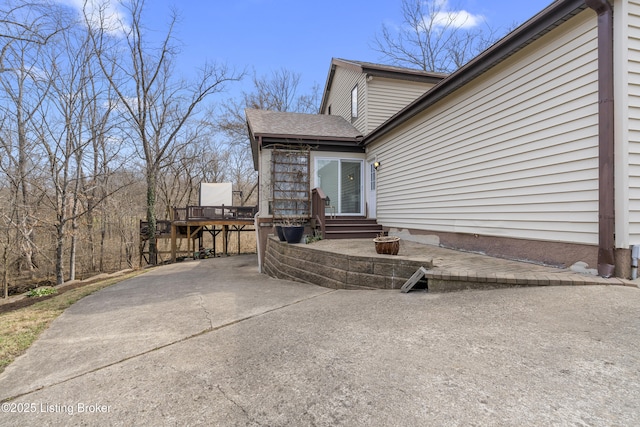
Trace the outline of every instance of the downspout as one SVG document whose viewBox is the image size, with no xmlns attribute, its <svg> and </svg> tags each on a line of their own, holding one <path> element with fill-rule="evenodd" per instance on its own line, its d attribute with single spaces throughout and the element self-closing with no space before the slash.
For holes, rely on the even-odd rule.
<svg viewBox="0 0 640 427">
<path fill-rule="evenodd" d="M 615 274 L 615 213 L 614 199 L 615 195 L 614 170 L 614 88 L 613 77 L 614 73 L 613 46 L 613 9 L 607 0 L 585 0 L 585 4 L 596 12 L 598 16 L 598 54 L 599 140 L 599 244 L 597 266 L 598 274 L 606 278 Z"/>
<path fill-rule="evenodd" d="M 258 202 L 257 211 L 254 217 L 254 227 L 256 235 L 256 246 L 258 258 L 258 269 L 259 273 L 263 273 L 263 262 L 264 254 L 262 250 L 262 243 L 260 229 L 260 223 L 259 219 L 261 215 L 260 209 L 261 203 L 260 178 L 261 167 L 260 162 L 260 154 L 262 150 L 262 136 L 259 136 L 257 144 L 258 160 L 257 164 L 258 168 Z"/>
<path fill-rule="evenodd" d="M 260 231 L 259 227 L 260 223 L 259 222 L 260 213 L 258 210 L 254 216 L 254 227 L 256 235 L 256 240 L 258 260 L 258 272 L 261 273 L 263 272 L 263 259 L 262 261 L 263 255 L 261 249 L 261 244 Z"/>
</svg>

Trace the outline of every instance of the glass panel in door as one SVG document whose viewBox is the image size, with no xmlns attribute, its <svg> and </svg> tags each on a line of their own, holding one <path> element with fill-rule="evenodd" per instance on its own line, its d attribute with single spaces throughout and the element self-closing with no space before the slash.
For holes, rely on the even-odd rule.
<svg viewBox="0 0 640 427">
<path fill-rule="evenodd" d="M 336 213 L 338 212 L 339 196 L 339 160 L 317 160 L 316 167 L 316 186 L 321 188 L 329 199 L 328 204 L 334 208 Z"/>
<path fill-rule="evenodd" d="M 353 161 L 341 160 L 341 194 L 340 213 L 345 214 L 360 214 L 361 212 L 362 199 L 361 194 L 361 162 L 357 161 Z"/>
<path fill-rule="evenodd" d="M 316 165 L 316 186 L 320 187 L 330 200 L 329 204 L 335 208 L 336 213 L 341 214 L 362 214 L 362 162 L 357 160 L 322 159 L 318 159 Z"/>
</svg>

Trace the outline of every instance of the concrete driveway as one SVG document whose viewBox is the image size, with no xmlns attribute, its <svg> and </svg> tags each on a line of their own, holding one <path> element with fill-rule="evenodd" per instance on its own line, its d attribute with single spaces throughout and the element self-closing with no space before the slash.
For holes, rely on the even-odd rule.
<svg viewBox="0 0 640 427">
<path fill-rule="evenodd" d="M 103 290 L 78 302 L 57 319 L 35 344 L 0 376 L 0 426 L 84 425 L 339 426 L 449 426 L 453 425 L 538 426 L 551 425 L 640 426 L 640 290 L 617 286 L 544 287 L 432 294 L 421 292 L 403 294 L 398 291 L 340 291 L 274 279 L 258 274 L 254 255 L 189 262 L 162 267 Z"/>
</svg>

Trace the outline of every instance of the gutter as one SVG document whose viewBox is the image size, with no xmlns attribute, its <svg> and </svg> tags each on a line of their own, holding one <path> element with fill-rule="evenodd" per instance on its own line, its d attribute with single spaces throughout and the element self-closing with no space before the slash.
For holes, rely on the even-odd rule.
<svg viewBox="0 0 640 427">
<path fill-rule="evenodd" d="M 596 12 L 598 16 L 598 83 L 599 109 L 598 113 L 599 155 L 599 241 L 597 267 L 599 275 L 606 278 L 615 274 L 615 211 L 614 134 L 614 60 L 613 56 L 614 46 L 613 9 L 607 0 L 585 0 L 585 4 Z"/>
<path fill-rule="evenodd" d="M 362 140 L 362 136 L 346 137 L 314 135 L 302 135 L 280 134 L 269 134 L 266 133 L 257 135 L 262 142 L 262 138 L 268 139 L 279 140 L 285 140 L 293 142 L 310 141 L 349 142 L 357 144 Z"/>
</svg>

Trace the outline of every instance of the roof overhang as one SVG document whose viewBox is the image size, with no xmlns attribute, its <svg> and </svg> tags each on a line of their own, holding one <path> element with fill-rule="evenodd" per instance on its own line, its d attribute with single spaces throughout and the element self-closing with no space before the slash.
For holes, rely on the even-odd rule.
<svg viewBox="0 0 640 427">
<path fill-rule="evenodd" d="M 298 147 L 303 146 L 309 147 L 313 151 L 325 151 L 348 152 L 354 152 L 363 153 L 365 150 L 359 139 L 349 138 L 324 138 L 284 135 L 259 135 L 260 145 L 259 149 L 272 148 L 276 146 Z"/>
<path fill-rule="evenodd" d="M 362 143 L 362 137 L 323 137 L 304 135 L 271 134 L 263 133 L 253 134 L 250 125 L 247 123 L 254 165 L 254 169 L 258 171 L 259 159 L 259 153 L 263 148 L 288 147 L 295 147 L 306 146 L 315 151 L 349 152 L 354 153 L 364 153 L 365 149 Z"/>
</svg>

